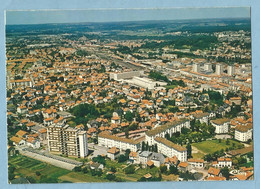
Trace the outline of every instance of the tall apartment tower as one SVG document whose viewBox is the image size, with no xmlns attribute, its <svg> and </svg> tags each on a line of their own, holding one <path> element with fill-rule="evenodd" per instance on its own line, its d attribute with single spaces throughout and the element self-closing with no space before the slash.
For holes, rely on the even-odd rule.
<svg viewBox="0 0 260 189">
<path fill-rule="evenodd" d="M 77 157 L 84 158 L 86 157 L 88 153 L 87 142 L 87 136 L 86 131 L 82 131 L 81 129 L 76 128 L 72 128 L 67 125 L 61 124 L 53 124 L 48 127 L 47 130 L 48 147 L 50 152 L 58 154 L 64 154 L 62 155 Z"/>
<path fill-rule="evenodd" d="M 210 63 L 205 63 L 204 66 L 204 70 L 210 72 L 212 71 L 212 64 Z"/>
<path fill-rule="evenodd" d="M 221 75 L 223 72 L 223 65 L 221 64 L 217 64 L 216 67 L 216 73 L 217 75 Z"/>
<path fill-rule="evenodd" d="M 193 63 L 193 71 L 199 73 L 200 71 L 200 64 L 198 63 Z"/>
<path fill-rule="evenodd" d="M 227 71 L 228 75 L 231 76 L 235 74 L 235 67 L 233 65 L 229 65 L 231 66 L 228 66 Z"/>
</svg>

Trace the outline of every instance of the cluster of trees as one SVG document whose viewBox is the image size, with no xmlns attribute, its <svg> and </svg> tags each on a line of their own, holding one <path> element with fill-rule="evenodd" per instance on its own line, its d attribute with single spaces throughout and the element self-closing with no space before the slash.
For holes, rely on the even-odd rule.
<svg viewBox="0 0 260 189">
<path fill-rule="evenodd" d="M 94 169 L 88 169 L 87 167 L 83 167 L 83 168 L 79 166 L 77 167 L 76 167 L 72 170 L 75 172 L 83 172 L 85 174 L 89 173 L 93 176 L 100 176 L 98 177 L 102 176 L 103 173 L 101 169 L 96 170 Z"/>
<path fill-rule="evenodd" d="M 168 83 L 169 81 L 169 79 L 165 76 L 160 73 L 161 72 L 154 71 L 150 71 L 149 75 L 148 76 L 153 79 L 157 81 L 164 81 Z"/>
<path fill-rule="evenodd" d="M 80 49 L 78 50 L 74 53 L 78 56 L 85 57 L 85 56 L 89 56 L 89 53 L 87 51 Z"/>
<path fill-rule="evenodd" d="M 77 106 L 72 108 L 70 111 L 75 117 L 73 121 L 78 125 L 79 124 L 86 124 L 89 120 L 96 119 L 100 114 L 98 110 L 95 105 L 91 104 L 81 104 Z"/>
<path fill-rule="evenodd" d="M 130 151 L 128 148 L 125 152 L 125 154 L 121 154 L 118 158 L 118 163 L 121 163 L 127 161 L 129 158 Z"/>
<path fill-rule="evenodd" d="M 226 113 L 226 116 L 232 118 L 234 118 L 238 116 L 238 115 L 242 110 L 240 105 L 235 105 L 233 102 L 233 105 L 231 107 L 231 111 Z"/>
<path fill-rule="evenodd" d="M 190 144 L 194 142 L 200 142 L 207 139 L 208 138 L 212 137 L 214 134 L 215 129 L 212 125 L 208 125 L 204 123 L 201 124 L 199 121 L 193 121 L 195 120 L 191 121 L 191 127 L 190 129 L 186 128 L 182 128 L 180 132 L 173 133 L 171 137 L 170 136 L 167 132 L 165 135 L 165 138 L 173 142 L 174 143 L 181 145 L 186 145 L 184 144 L 190 143 Z"/>
<path fill-rule="evenodd" d="M 210 102 L 213 104 L 217 104 L 219 106 L 223 105 L 223 97 L 219 92 L 208 90 L 207 92 L 209 96 Z"/>
<path fill-rule="evenodd" d="M 149 151 L 154 152 L 158 152 L 158 148 L 157 144 L 153 145 L 149 145 L 148 142 L 146 144 L 143 140 L 142 145 L 142 151 Z"/>
<path fill-rule="evenodd" d="M 169 175 L 170 174 L 175 174 L 175 175 L 179 174 L 179 172 L 177 166 L 173 165 L 172 164 L 169 168 L 169 170 L 167 170 L 167 166 L 165 165 L 161 165 L 160 168 L 160 172 L 163 174 Z"/>
<path fill-rule="evenodd" d="M 96 157 L 92 158 L 92 161 L 95 162 L 105 165 L 106 165 L 106 163 L 105 158 L 100 155 L 99 155 Z"/>
</svg>

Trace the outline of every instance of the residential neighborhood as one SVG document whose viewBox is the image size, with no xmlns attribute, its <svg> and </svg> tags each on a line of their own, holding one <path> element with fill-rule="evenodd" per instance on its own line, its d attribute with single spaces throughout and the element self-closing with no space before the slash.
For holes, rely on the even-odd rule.
<svg viewBox="0 0 260 189">
<path fill-rule="evenodd" d="M 34 27 L 14 25 L 7 26 L 6 37 L 7 106 L 9 173 L 9 182 L 49 183 L 82 182 L 193 181 L 254 180 L 253 137 L 253 124 L 250 19 L 220 19 L 213 22 L 209 20 L 197 21 L 189 25 L 188 21 L 177 23 L 179 30 L 176 30 L 174 21 L 165 21 L 162 28 L 155 25 L 159 22 L 136 22 L 133 26 L 126 22 L 109 24 L 92 23 L 88 24 L 61 24 L 59 29 L 52 24 L 44 26 L 36 25 Z M 213 26 L 210 30 L 200 25 L 202 21 Z M 226 30 L 219 26 L 226 23 Z"/>
</svg>

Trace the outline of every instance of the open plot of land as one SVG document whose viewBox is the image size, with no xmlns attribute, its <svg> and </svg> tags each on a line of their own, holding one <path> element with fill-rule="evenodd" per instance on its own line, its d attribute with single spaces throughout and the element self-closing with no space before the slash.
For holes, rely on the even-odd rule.
<svg viewBox="0 0 260 189">
<path fill-rule="evenodd" d="M 178 175 L 171 174 L 169 175 L 162 175 L 162 179 L 165 181 L 177 181 L 179 177 Z"/>
<path fill-rule="evenodd" d="M 31 176 L 36 178 L 37 179 L 35 172 L 38 171 L 42 176 L 46 176 L 45 175 L 52 178 L 56 178 L 56 179 L 61 176 L 69 173 L 71 171 L 57 167 L 53 166 L 43 162 L 29 158 L 24 156 L 19 155 L 14 157 L 9 158 L 9 164 L 13 165 L 16 168 L 15 171 L 18 175 L 25 176 Z"/>
<path fill-rule="evenodd" d="M 225 149 L 233 146 L 233 145 L 237 146 L 240 143 L 232 140 L 230 140 L 230 142 L 227 146 L 226 141 L 227 140 L 221 140 L 221 142 L 218 141 L 220 140 L 206 140 L 208 141 L 198 142 L 200 143 L 196 143 L 190 144 L 195 147 L 200 151 L 203 153 L 213 153 L 222 149 L 225 150 Z"/>
<path fill-rule="evenodd" d="M 101 177 L 97 177 L 96 175 L 96 177 L 86 174 L 74 172 L 71 172 L 67 174 L 60 177 L 58 178 L 62 181 L 67 181 L 75 183 L 90 182 L 107 182 L 109 181 Z"/>
</svg>

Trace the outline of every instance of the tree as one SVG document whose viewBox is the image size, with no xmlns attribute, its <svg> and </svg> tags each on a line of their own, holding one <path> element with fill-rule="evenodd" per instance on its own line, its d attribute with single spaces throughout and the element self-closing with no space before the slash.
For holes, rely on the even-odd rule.
<svg viewBox="0 0 260 189">
<path fill-rule="evenodd" d="M 130 122 L 133 120 L 134 116 L 130 111 L 127 111 L 125 115 L 125 119 Z"/>
<path fill-rule="evenodd" d="M 85 174 L 89 172 L 87 167 L 84 167 L 82 170 L 83 173 Z"/>
<path fill-rule="evenodd" d="M 170 174 L 176 174 L 174 175 L 178 174 L 178 170 L 176 166 L 172 165 L 171 165 L 169 169 Z"/>
<path fill-rule="evenodd" d="M 221 169 L 221 171 L 222 175 L 227 179 L 225 180 L 229 180 L 229 171 L 228 167 L 225 167 Z"/>
<path fill-rule="evenodd" d="M 120 163 L 124 162 L 128 159 L 125 155 L 121 154 L 118 158 L 118 162 Z"/>
<path fill-rule="evenodd" d="M 129 138 L 129 131 L 127 127 L 125 130 L 125 137 L 128 138 Z"/>
<path fill-rule="evenodd" d="M 142 141 L 142 151 L 145 151 L 146 147 L 145 145 L 146 145 L 144 141 Z"/>
<path fill-rule="evenodd" d="M 188 158 L 191 158 L 192 156 L 192 148 L 189 142 L 186 147 L 187 149 L 187 154 Z"/>
<path fill-rule="evenodd" d="M 161 173 L 166 173 L 167 171 L 167 167 L 165 165 L 161 165 L 160 168 Z"/>
<path fill-rule="evenodd" d="M 156 142 L 154 152 L 158 152 L 158 147 Z"/>
<path fill-rule="evenodd" d="M 111 167 L 110 171 L 114 173 L 116 172 L 116 168 L 115 167 Z"/>
<path fill-rule="evenodd" d="M 40 176 L 42 174 L 38 171 L 37 171 L 34 173 L 38 176 Z"/>
<path fill-rule="evenodd" d="M 76 167 L 75 168 L 74 166 L 73 171 L 78 172 L 82 171 L 81 170 L 81 167 L 79 166 Z"/>
<path fill-rule="evenodd" d="M 116 178 L 117 177 L 113 174 L 107 174 L 105 178 L 111 181 L 114 181 Z"/>
</svg>

